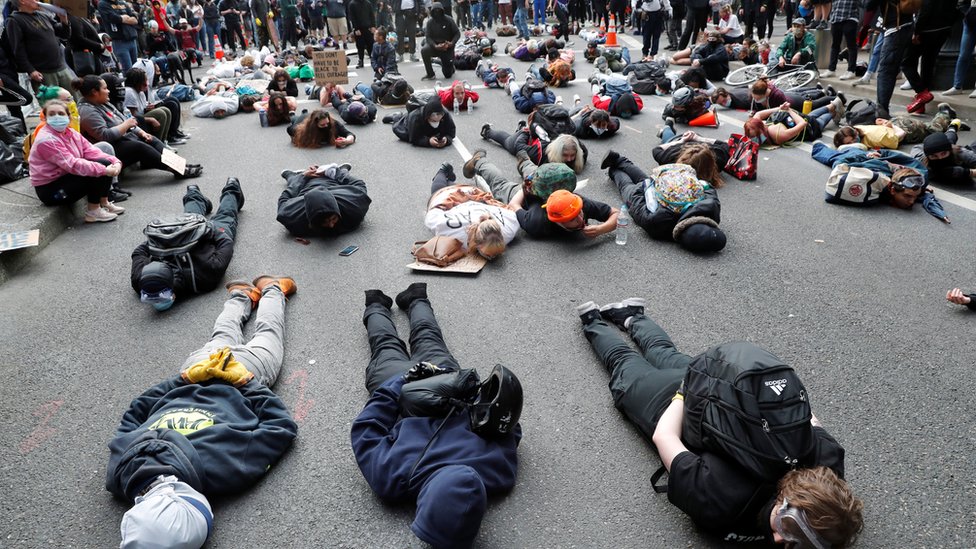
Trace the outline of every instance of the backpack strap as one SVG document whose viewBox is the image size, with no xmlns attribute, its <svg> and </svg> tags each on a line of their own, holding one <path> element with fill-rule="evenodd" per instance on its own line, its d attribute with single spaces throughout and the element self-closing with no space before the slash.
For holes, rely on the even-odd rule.
<svg viewBox="0 0 976 549">
<path fill-rule="evenodd" d="M 668 485 L 666 482 L 663 484 L 658 484 L 661 478 L 668 472 L 665 466 L 661 465 L 650 478 L 652 485 L 652 487 L 656 493 L 666 493 L 668 489 Z"/>
</svg>

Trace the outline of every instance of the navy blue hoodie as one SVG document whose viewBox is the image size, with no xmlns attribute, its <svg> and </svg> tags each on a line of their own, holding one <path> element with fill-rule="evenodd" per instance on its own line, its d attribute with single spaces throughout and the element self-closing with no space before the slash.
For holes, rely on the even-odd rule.
<svg viewBox="0 0 976 549">
<path fill-rule="evenodd" d="M 278 199 L 277 220 L 296 236 L 333 236 L 349 232 L 358 227 L 365 217 L 371 203 L 365 182 L 351 175 L 345 170 L 338 170 L 334 178 L 319 176 L 315 177 L 295 176 L 288 180 L 288 185 Z M 323 227 L 323 223 L 330 214 L 337 214 L 340 219 L 334 228 Z"/>
<path fill-rule="evenodd" d="M 253 379 L 238 389 L 221 381 L 209 381 L 201 384 L 187 383 L 178 375 L 151 388 L 132 402 L 109 446 L 110 457 L 105 488 L 116 495 L 130 501 L 158 475 L 174 475 L 207 496 L 237 493 L 253 485 L 290 446 L 297 433 L 297 427 L 284 404 L 269 388 Z"/>
<path fill-rule="evenodd" d="M 399 417 L 399 397 L 404 380 L 396 375 L 377 389 L 353 424 L 351 430 L 352 447 L 358 464 L 368 484 L 379 497 L 390 502 L 424 500 L 428 494 L 437 496 L 437 506 L 443 515 L 448 510 L 456 510 L 462 517 L 467 509 L 481 505 L 485 496 L 507 492 L 514 487 L 517 471 L 517 449 L 521 436 L 521 427 L 517 425 L 510 436 L 499 439 L 486 439 L 471 431 L 468 413 L 451 416 L 421 459 L 411 483 L 410 472 L 435 432 L 445 419 L 430 417 Z M 418 501 L 418 514 L 412 530 L 436 546 L 449 545 L 452 540 L 435 538 L 442 525 L 434 524 L 430 514 L 422 512 L 423 502 Z M 477 515 L 477 524 L 473 525 L 473 532 L 461 525 L 457 527 L 459 532 L 475 534 L 481 517 Z M 440 485 L 446 477 L 452 477 L 451 487 Z M 480 479 L 483 488 L 469 478 L 475 475 Z"/>
</svg>

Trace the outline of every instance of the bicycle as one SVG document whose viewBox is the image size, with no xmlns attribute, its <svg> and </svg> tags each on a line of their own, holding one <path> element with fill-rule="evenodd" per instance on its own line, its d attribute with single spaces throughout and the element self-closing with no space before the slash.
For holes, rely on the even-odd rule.
<svg viewBox="0 0 976 549">
<path fill-rule="evenodd" d="M 763 77 L 769 77 L 774 85 L 781 90 L 787 91 L 805 86 L 819 77 L 819 73 L 815 63 L 810 62 L 805 65 L 792 65 L 788 64 L 783 66 L 756 64 L 743 67 L 729 73 L 725 79 L 725 83 L 731 86 L 742 86 L 750 84 Z"/>
</svg>

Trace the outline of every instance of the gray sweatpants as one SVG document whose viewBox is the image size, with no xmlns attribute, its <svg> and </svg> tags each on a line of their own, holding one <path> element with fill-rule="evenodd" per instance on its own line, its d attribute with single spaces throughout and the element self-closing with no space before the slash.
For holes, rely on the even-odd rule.
<svg viewBox="0 0 976 549">
<path fill-rule="evenodd" d="M 281 290 L 274 284 L 265 288 L 257 308 L 254 336 L 245 344 L 243 340 L 243 326 L 250 316 L 252 311 L 250 298 L 242 292 L 233 292 L 225 303 L 223 310 L 215 322 L 212 336 L 209 342 L 189 356 L 180 370 L 181 371 L 204 359 L 225 346 L 230 348 L 235 358 L 246 368 L 255 375 L 256 379 L 267 387 L 273 386 L 279 374 L 283 362 L 284 348 L 284 322 L 285 298 Z"/>
<path fill-rule="evenodd" d="M 508 179 L 499 168 L 484 158 L 480 158 L 475 165 L 475 186 L 481 189 L 492 193 L 493 197 L 497 200 L 508 203 L 521 187 L 521 185 Z M 525 162 L 520 166 L 523 178 L 533 175 L 537 167 L 530 162 Z"/>
</svg>

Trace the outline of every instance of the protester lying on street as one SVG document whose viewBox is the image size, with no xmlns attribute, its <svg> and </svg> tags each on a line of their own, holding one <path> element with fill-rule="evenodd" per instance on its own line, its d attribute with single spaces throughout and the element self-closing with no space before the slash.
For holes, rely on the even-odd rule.
<svg viewBox="0 0 976 549">
<path fill-rule="evenodd" d="M 605 58 L 609 69 L 613 72 L 621 72 L 625 67 L 631 63 L 629 51 L 628 47 L 621 47 L 619 50 L 614 48 L 608 48 L 598 44 L 596 41 L 591 40 L 588 44 L 583 54 L 587 62 L 591 63 L 595 63 L 597 59 L 601 57 Z"/>
<path fill-rule="evenodd" d="M 704 137 L 692 131 L 687 131 L 682 134 L 677 134 L 674 128 L 673 121 L 668 118 L 661 132 L 662 143 L 652 149 L 652 156 L 659 165 L 672 164 L 676 163 L 689 165 L 694 169 L 699 179 L 706 181 L 716 188 L 721 188 L 724 184 L 722 177 L 722 169 L 728 161 L 730 156 L 728 141 Z"/>
<path fill-rule="evenodd" d="M 377 111 L 377 107 L 370 99 L 365 96 L 352 96 L 340 98 L 338 95 L 334 95 L 332 101 L 333 107 L 338 111 L 340 116 L 347 124 L 354 125 L 366 125 L 375 121 Z"/>
<path fill-rule="evenodd" d="M 674 90 L 671 97 L 671 101 L 662 111 L 662 117 L 666 119 L 672 119 L 677 123 L 687 124 L 710 111 L 712 107 L 707 94 L 704 90 L 699 90 L 688 86 L 684 86 Z"/>
<path fill-rule="evenodd" d="M 384 124 L 389 118 L 393 123 L 393 133 L 401 140 L 419 147 L 443 148 L 449 145 L 456 136 L 456 130 L 455 123 L 450 113 L 445 110 L 438 97 L 434 94 L 422 108 L 412 110 L 405 115 L 397 113 L 384 118 Z"/>
<path fill-rule="evenodd" d="M 920 160 L 928 171 L 929 180 L 933 182 L 945 183 L 957 186 L 968 187 L 976 185 L 976 142 L 966 146 L 957 146 L 959 125 L 953 123 L 945 132 L 934 133 L 926 137 L 921 145 L 915 145 L 911 152 L 914 157 Z"/>
<path fill-rule="evenodd" d="M 191 111 L 195 117 L 221 119 L 237 113 L 240 108 L 241 97 L 235 91 L 231 90 L 208 94 L 193 102 L 191 106 Z"/>
<path fill-rule="evenodd" d="M 369 87 L 362 83 L 357 84 L 354 91 L 367 97 L 378 104 L 386 106 L 400 106 L 405 105 L 415 91 L 402 76 L 396 75 L 390 75 L 374 81 Z"/>
<path fill-rule="evenodd" d="M 291 446 L 298 429 L 283 401 L 270 388 L 278 378 L 284 357 L 285 298 L 297 292 L 293 279 L 261 276 L 252 283 L 240 282 L 227 285 L 231 293 L 215 323 L 211 340 L 188 357 L 179 374 L 155 385 L 132 401 L 109 445 L 110 454 L 105 488 L 117 497 L 133 504 L 121 521 L 121 548 L 163 547 L 198 548 L 204 545 L 213 530 L 213 512 L 208 497 L 222 497 L 240 493 L 258 482 Z M 254 336 L 244 344 L 243 325 L 257 306 Z M 248 527 L 242 520 L 236 527 Z"/>
<path fill-rule="evenodd" d="M 477 103 L 479 99 L 479 94 L 471 89 L 465 82 L 454 80 L 450 87 L 435 86 L 435 90 L 442 104 L 445 109 L 453 110 L 456 104 L 459 111 L 467 111 L 469 108 L 469 104 Z"/>
<path fill-rule="evenodd" d="M 576 73 L 572 68 L 570 63 L 561 58 L 560 51 L 552 48 L 547 55 L 547 62 L 545 66 L 540 67 L 533 63 L 528 70 L 534 77 L 543 81 L 550 87 L 561 87 L 566 86 L 576 78 Z"/>
<path fill-rule="evenodd" d="M 648 175 L 632 162 L 614 151 L 609 151 L 601 164 L 601 168 L 608 169 L 608 176 L 617 186 L 621 196 L 636 224 L 642 228 L 654 239 L 675 241 L 685 249 L 697 253 L 713 253 L 725 248 L 727 235 L 719 228 L 720 218 L 720 204 L 717 192 L 710 182 L 699 178 L 694 169 L 686 164 L 665 164 L 654 169 Z"/>
<path fill-rule="evenodd" d="M 207 220 L 214 207 L 197 185 L 189 185 L 182 199 L 184 215 L 155 218 L 144 231 L 148 240 L 136 247 L 131 256 L 132 262 L 130 279 L 132 287 L 140 296 L 141 302 L 150 304 L 158 311 L 168 310 L 177 298 L 211 291 L 219 285 L 232 259 L 238 224 L 238 214 L 244 203 L 244 194 L 237 178 L 229 178 L 222 190 L 216 212 Z"/>
<path fill-rule="evenodd" d="M 452 165 L 445 162 L 432 179 L 431 193 L 425 217 L 425 224 L 435 235 L 453 238 L 461 242 L 463 249 L 470 254 L 477 254 L 487 259 L 493 259 L 502 254 L 518 232 L 519 224 L 516 214 L 506 203 L 496 200 L 491 193 L 473 186 L 455 184 L 456 178 Z"/>
<path fill-rule="evenodd" d="M 274 91 L 283 93 L 287 96 L 297 98 L 298 96 L 298 90 L 296 81 L 291 77 L 285 69 L 278 68 L 274 73 L 271 83 L 268 88 L 268 91 Z"/>
<path fill-rule="evenodd" d="M 297 102 L 292 98 L 279 91 L 271 91 L 264 100 L 255 103 L 255 109 L 266 111 L 267 122 L 268 126 L 276 126 L 284 124 L 291 124 L 292 120 L 292 116 L 297 107 Z"/>
<path fill-rule="evenodd" d="M 355 142 L 355 136 L 339 121 L 328 112 L 322 109 L 316 109 L 310 113 L 303 111 L 292 123 L 287 129 L 287 133 L 291 136 L 292 143 L 295 147 L 304 148 L 319 148 L 325 146 L 333 146 L 337 148 L 343 148 Z"/>
<path fill-rule="evenodd" d="M 778 108 L 773 108 L 760 111 L 744 123 L 744 135 L 760 144 L 782 145 L 800 141 L 806 141 L 810 142 L 818 140 L 821 136 L 825 127 L 832 121 L 838 124 L 844 113 L 844 105 L 841 98 L 837 97 L 828 105 L 812 111 L 806 116 L 791 108 L 789 103 L 785 103 Z"/>
<path fill-rule="evenodd" d="M 830 86 L 824 89 L 817 87 L 798 88 L 785 92 L 762 79 L 753 84 L 751 88 L 730 88 L 718 87 L 710 95 L 712 103 L 728 108 L 753 112 L 767 108 L 774 108 L 788 102 L 793 105 L 801 105 L 808 100 L 812 102 L 812 109 L 819 108 L 827 105 L 839 94 Z"/>
<path fill-rule="evenodd" d="M 514 58 L 523 61 L 533 61 L 546 55 L 548 49 L 541 47 L 538 39 L 530 39 L 528 40 L 520 39 L 513 43 L 509 43 L 504 51 Z"/>
<path fill-rule="evenodd" d="M 502 88 L 509 91 L 508 84 L 514 76 L 514 71 L 508 67 L 501 67 L 495 63 L 491 63 L 486 60 L 481 60 L 475 69 L 475 73 L 482 81 L 486 88 Z"/>
<path fill-rule="evenodd" d="M 388 30 L 381 26 L 375 29 L 373 34 L 374 40 L 370 56 L 371 67 L 374 72 L 374 79 L 379 80 L 389 75 L 398 74 L 398 69 L 396 57 L 396 49 L 393 44 L 389 43 L 387 39 Z"/>
<path fill-rule="evenodd" d="M 84 218 L 85 223 L 111 221 L 126 210 L 109 200 L 112 179 L 122 171 L 122 163 L 118 158 L 104 152 L 90 143 L 77 131 L 69 127 L 70 119 L 67 106 L 64 102 L 55 99 L 47 101 L 43 109 L 44 125 L 35 136 L 28 160 L 31 184 L 41 202 L 48 206 L 74 203 L 83 196 L 87 197 L 87 206 Z"/>
<path fill-rule="evenodd" d="M 575 127 L 574 136 L 580 139 L 605 139 L 614 136 L 620 127 L 620 122 L 619 118 L 613 117 L 605 110 L 596 108 L 590 105 L 582 105 L 573 109 L 571 114 Z"/>
<path fill-rule="evenodd" d="M 507 493 L 515 486 L 517 471 L 517 447 L 523 433 L 519 422 L 524 394 L 518 379 L 509 369 L 497 364 L 483 384 L 474 369 L 463 369 L 449 351 L 428 299 L 426 283 L 414 283 L 395 297 L 396 305 L 410 317 L 410 350 L 398 335 L 391 310 L 394 300 L 379 290 L 366 290 L 364 321 L 372 355 L 365 376 L 370 399 L 351 427 L 351 442 L 355 459 L 368 485 L 384 502 L 416 504 L 416 514 L 410 528 L 417 537 L 437 549 L 470 547 L 475 541 L 490 497 Z"/>
<path fill-rule="evenodd" d="M 306 93 L 311 100 L 317 98 L 322 106 L 326 107 L 331 105 L 332 97 L 337 94 L 340 97 L 344 97 L 346 93 L 345 89 L 341 86 L 330 82 L 322 86 L 312 85 L 306 86 Z"/>
<path fill-rule="evenodd" d="M 590 300 L 577 308 L 586 338 L 609 373 L 614 404 L 653 446 L 669 474 L 666 490 L 669 501 L 689 516 L 698 527 L 724 541 L 776 543 L 808 548 L 849 547 L 863 527 L 863 505 L 844 480 L 844 450 L 813 415 L 802 383 L 793 371 L 768 352 L 747 342 L 723 343 L 694 358 L 679 352 L 666 332 L 644 313 L 644 299 L 634 298 L 600 307 Z M 790 429 L 773 430 L 772 436 L 761 429 L 768 423 L 780 425 L 791 422 Z M 611 324 L 627 332 L 640 349 L 635 351 Z M 720 433 L 713 442 L 699 433 L 712 426 Z M 729 377 L 746 370 L 757 374 L 741 376 L 749 382 L 733 383 Z M 783 463 L 783 457 L 796 457 L 795 470 Z M 792 450 L 771 457 L 773 447 Z M 725 405 L 705 407 L 708 398 Z M 764 405 L 762 422 L 757 418 L 760 402 Z M 722 427 L 715 427 L 714 422 L 728 420 Z M 763 383 L 777 383 L 775 391 Z M 740 399 L 729 397 L 734 388 Z M 725 394 L 714 389 L 728 386 Z M 714 410 L 708 421 L 703 416 Z M 808 419 L 797 426 L 798 418 Z M 751 389 L 738 389 L 741 383 Z"/>
<path fill-rule="evenodd" d="M 150 88 L 146 72 L 139 68 L 133 67 L 125 75 L 125 96 L 124 107 L 137 119 L 140 127 L 170 145 L 180 145 L 186 143 L 186 135 L 179 131 L 182 117 L 182 111 L 179 101 L 170 97 L 158 98 Z"/>
<path fill-rule="evenodd" d="M 360 225 L 366 214 L 371 203 L 365 182 L 351 175 L 349 165 L 328 164 L 321 166 L 311 166 L 303 172 L 284 170 L 281 174 L 288 184 L 278 200 L 277 219 L 292 235 L 300 237 L 315 236 L 334 236 L 352 231 Z"/>
<path fill-rule="evenodd" d="M 960 288 L 955 288 L 947 292 L 946 299 L 950 302 L 955 304 L 967 306 L 970 309 L 976 311 L 976 293 L 965 295 Z"/>
<path fill-rule="evenodd" d="M 168 171 L 180 179 L 199 177 L 202 173 L 202 166 L 195 164 L 187 164 L 183 174 L 179 174 L 175 169 L 165 166 L 161 160 L 164 146 L 163 142 L 137 127 L 137 120 L 130 115 L 124 113 L 109 102 L 109 90 L 104 80 L 93 74 L 74 81 L 73 85 L 83 97 L 78 106 L 81 119 L 82 132 L 92 142 L 105 141 L 112 145 L 115 151 L 115 155 L 122 163 L 123 167 L 129 167 L 138 162 L 142 169 L 158 169 Z"/>
<path fill-rule="evenodd" d="M 500 130 L 494 130 L 490 123 L 482 126 L 481 134 L 483 139 L 497 143 L 515 157 L 521 151 L 525 152 L 530 160 L 537 165 L 541 165 L 551 162 L 558 162 L 567 165 L 577 174 L 581 173 L 584 169 L 588 151 L 574 136 L 566 134 L 558 134 L 550 142 L 550 137 L 543 127 L 536 122 L 542 117 L 542 111 L 535 111 L 529 115 L 525 123 L 521 122 L 513 135 Z M 573 125 L 569 124 L 566 129 L 572 129 Z"/>
<path fill-rule="evenodd" d="M 725 78 L 729 72 L 729 62 L 728 53 L 723 42 L 721 33 L 717 30 L 709 30 L 707 34 L 707 43 L 676 52 L 668 62 L 673 65 L 699 67 L 703 69 L 708 79 L 717 81 Z"/>
<path fill-rule="evenodd" d="M 601 84 L 592 84 L 591 89 L 593 106 L 599 109 L 606 110 L 612 115 L 624 118 L 629 118 L 640 113 L 643 108 L 643 100 L 637 93 L 633 92 L 632 86 L 626 78 L 613 75 Z"/>
<path fill-rule="evenodd" d="M 524 114 L 529 114 L 539 105 L 555 103 L 556 99 L 555 95 L 542 80 L 532 77 L 527 77 L 526 81 L 521 86 L 513 79 L 509 79 L 508 89 L 509 93 L 512 97 L 513 103 L 517 111 Z"/>
</svg>

